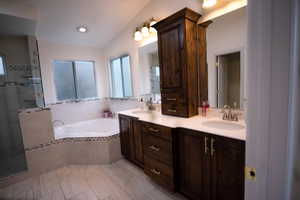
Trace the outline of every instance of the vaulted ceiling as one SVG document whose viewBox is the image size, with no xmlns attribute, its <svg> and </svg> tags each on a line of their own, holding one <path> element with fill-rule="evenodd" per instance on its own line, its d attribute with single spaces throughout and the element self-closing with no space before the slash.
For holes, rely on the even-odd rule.
<svg viewBox="0 0 300 200">
<path fill-rule="evenodd" d="M 3 1 L 8 1 L 11 3 L 35 7 L 37 10 L 37 28 L 36 32 L 39 39 L 43 39 L 59 43 L 94 46 L 102 47 L 125 28 L 128 23 L 151 1 L 149 0 L 0 0 Z M 85 34 L 77 32 L 76 29 L 80 25 L 84 25 L 88 27 L 89 31 Z"/>
</svg>

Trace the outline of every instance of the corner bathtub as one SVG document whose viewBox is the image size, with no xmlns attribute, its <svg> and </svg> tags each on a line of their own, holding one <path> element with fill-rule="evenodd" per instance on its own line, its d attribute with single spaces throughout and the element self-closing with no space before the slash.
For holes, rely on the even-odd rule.
<svg viewBox="0 0 300 200">
<path fill-rule="evenodd" d="M 101 137 L 108 137 L 113 136 L 119 134 L 119 124 L 117 119 L 115 118 L 101 118 L 97 119 L 91 120 L 86 121 L 78 122 L 77 123 L 54 127 L 55 137 L 56 140 L 60 139 L 69 138 L 80 138 Z"/>
</svg>

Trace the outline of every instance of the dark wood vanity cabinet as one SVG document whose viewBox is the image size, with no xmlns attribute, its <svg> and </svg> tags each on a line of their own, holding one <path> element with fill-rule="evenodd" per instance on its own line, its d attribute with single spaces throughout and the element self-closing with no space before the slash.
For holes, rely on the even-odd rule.
<svg viewBox="0 0 300 200">
<path fill-rule="evenodd" d="M 245 143 L 242 141 L 221 137 L 184 129 L 178 129 L 178 151 L 179 159 L 178 157 L 179 173 L 179 191 L 188 197 L 193 200 L 243 200 L 244 198 L 244 177 L 245 155 Z"/>
<path fill-rule="evenodd" d="M 141 167 L 143 167 L 144 163 L 144 155 L 143 150 L 142 137 L 141 122 L 134 118 L 123 115 L 119 115 L 120 134 L 121 152 L 124 157 L 133 162 Z"/>
<path fill-rule="evenodd" d="M 166 188 L 170 190 L 175 190 L 174 172 L 174 153 L 173 138 L 172 129 L 167 127 L 157 125 L 149 123 L 143 122 L 142 125 L 143 145 L 145 162 L 144 163 L 144 172 L 149 176 L 155 181 Z"/>
<path fill-rule="evenodd" d="M 162 99 L 162 114 L 184 117 L 190 117 L 198 114 L 198 56 L 197 52 L 198 43 L 197 22 L 201 15 L 187 8 L 186 8 L 161 21 L 154 25 L 158 33 L 158 46 L 160 70 L 160 83 Z"/>
</svg>

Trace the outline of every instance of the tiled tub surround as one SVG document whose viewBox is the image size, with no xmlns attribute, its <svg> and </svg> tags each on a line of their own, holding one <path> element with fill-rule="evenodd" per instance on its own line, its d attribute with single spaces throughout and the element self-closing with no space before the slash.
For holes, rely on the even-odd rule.
<svg viewBox="0 0 300 200">
<path fill-rule="evenodd" d="M 68 165 L 72 165 L 108 164 L 120 159 L 121 158 L 119 134 L 103 137 L 84 137 L 56 139 L 55 138 L 52 124 L 51 109 L 45 110 L 33 109 L 33 110 L 21 112 L 19 115 L 23 137 L 27 163 L 27 171 L 15 175 L 0 179 L 0 188 L 23 180 L 32 177 L 37 176 L 43 173 Z"/>
</svg>

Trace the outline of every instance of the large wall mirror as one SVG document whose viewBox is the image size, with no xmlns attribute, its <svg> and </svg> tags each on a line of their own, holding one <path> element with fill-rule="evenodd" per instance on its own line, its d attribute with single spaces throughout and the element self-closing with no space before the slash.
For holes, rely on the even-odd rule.
<svg viewBox="0 0 300 200">
<path fill-rule="evenodd" d="M 157 42 L 154 42 L 143 46 L 139 48 L 139 64 L 140 88 L 140 92 L 141 96 L 148 96 L 152 97 L 154 101 L 159 102 L 161 98 L 160 91 L 160 73 L 159 64 L 158 49 Z"/>
<path fill-rule="evenodd" d="M 240 9 L 213 19 L 213 23 L 208 26 L 206 35 L 207 43 L 208 93 L 208 101 L 211 107 L 218 108 L 223 108 L 225 104 L 233 108 L 241 109 L 245 109 L 245 75 L 246 35 L 246 11 L 245 7 Z M 160 99 L 159 76 L 159 69 L 157 47 L 157 42 L 154 42 L 139 48 L 139 58 L 140 86 L 142 95 L 151 95 L 156 99 Z"/>
</svg>

